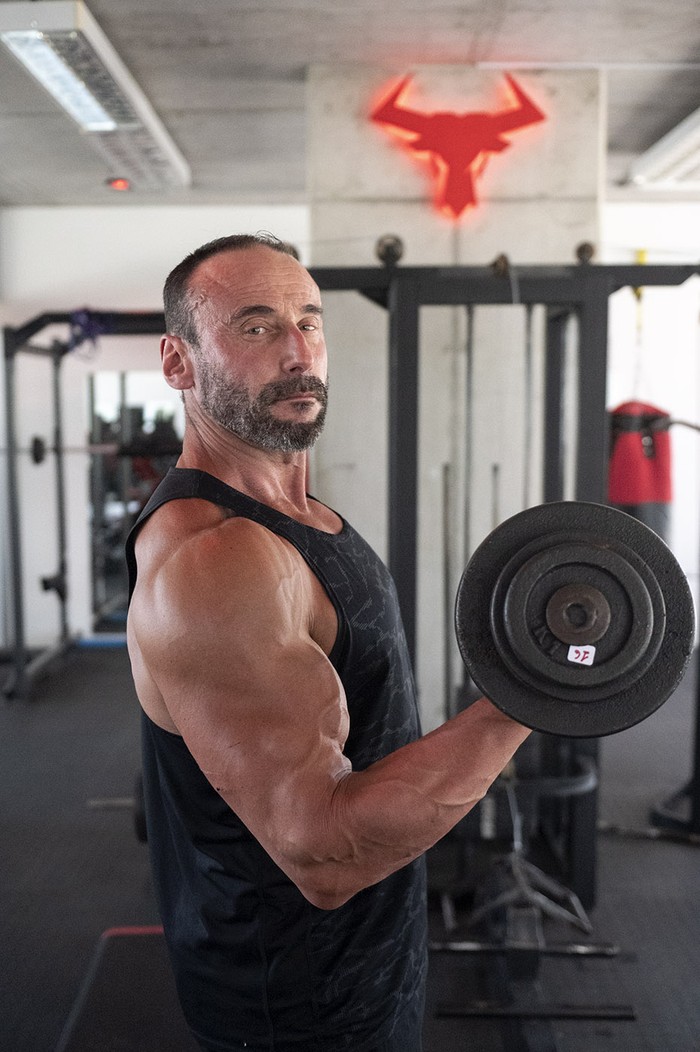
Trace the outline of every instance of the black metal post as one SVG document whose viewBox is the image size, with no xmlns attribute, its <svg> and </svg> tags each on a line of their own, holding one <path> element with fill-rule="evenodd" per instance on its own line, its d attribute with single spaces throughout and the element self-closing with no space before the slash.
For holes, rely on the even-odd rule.
<svg viewBox="0 0 700 1052">
<path fill-rule="evenodd" d="M 549 308 L 547 312 L 546 334 L 544 429 L 543 503 L 563 500 L 564 492 L 563 419 L 563 389 L 566 346 L 566 335 L 569 313 L 557 308 Z"/>
<path fill-rule="evenodd" d="M 27 659 L 24 618 L 21 529 L 17 464 L 16 410 L 15 393 L 16 382 L 15 373 L 16 334 L 14 329 L 6 326 L 3 331 L 4 342 L 5 386 L 7 490 L 7 504 L 10 571 L 10 586 L 12 597 L 13 641 L 13 672 L 3 689 L 8 696 L 25 694 L 27 689 L 26 667 Z"/>
<path fill-rule="evenodd" d="M 575 490 L 577 500 L 604 503 L 606 499 L 606 489 L 608 454 L 608 432 L 606 402 L 607 384 L 608 308 L 609 289 L 606 282 L 597 277 L 583 282 L 583 297 L 579 311 L 578 378 L 578 427 L 577 464 Z"/>
<path fill-rule="evenodd" d="M 523 453 L 523 508 L 529 507 L 531 494 L 533 414 L 533 306 L 530 302 L 525 309 L 524 386 L 523 428 L 524 432 Z"/>
<path fill-rule="evenodd" d="M 417 553 L 418 507 L 418 329 L 419 301 L 417 282 L 397 269 L 390 284 L 388 298 L 389 320 L 389 374 L 388 563 L 397 587 L 409 651 L 415 667 L 416 652 Z"/>
<path fill-rule="evenodd" d="M 696 685 L 693 767 L 690 785 L 690 816 L 688 824 L 688 830 L 691 834 L 700 835 L 700 671 L 696 666 Z"/>
<path fill-rule="evenodd" d="M 466 565 L 472 553 L 471 526 L 471 511 L 473 463 L 473 395 L 474 351 L 474 305 L 470 303 L 466 307 L 465 383 L 465 413 L 464 474 L 463 550 L 464 565 Z"/>
<path fill-rule="evenodd" d="M 584 275 L 582 300 L 579 309 L 579 329 L 577 370 L 578 378 L 577 404 L 578 411 L 575 494 L 577 500 L 604 503 L 606 498 L 608 435 L 606 403 L 609 289 L 606 282 L 600 279 L 586 280 Z M 585 907 L 593 906 L 596 898 L 596 837 L 598 806 L 598 787 L 589 793 L 570 798 L 571 818 L 569 832 L 568 855 L 573 889 Z M 571 741 L 570 748 L 572 767 L 576 765 L 578 756 L 590 757 L 598 765 L 601 745 L 597 739 Z"/>
<path fill-rule="evenodd" d="M 67 643 L 69 636 L 67 610 L 67 539 L 64 446 L 62 402 L 60 383 L 61 365 L 66 349 L 64 344 L 56 343 L 53 348 L 52 365 L 52 393 L 54 420 L 54 433 L 53 437 L 58 555 L 58 566 L 55 582 L 55 589 L 59 602 L 59 615 L 60 621 L 59 644 Z"/>
<path fill-rule="evenodd" d="M 65 451 L 61 386 L 61 371 L 63 359 L 72 347 L 67 343 L 56 340 L 45 353 L 51 356 L 52 368 L 53 444 L 57 538 L 57 569 L 55 577 L 42 579 L 43 588 L 55 591 L 59 605 L 59 631 L 57 641 L 51 646 L 46 648 L 30 661 L 26 668 L 28 685 L 34 679 L 58 657 L 62 656 L 74 644 L 74 638 L 69 630 L 68 615 L 68 540 L 65 465 Z"/>
</svg>

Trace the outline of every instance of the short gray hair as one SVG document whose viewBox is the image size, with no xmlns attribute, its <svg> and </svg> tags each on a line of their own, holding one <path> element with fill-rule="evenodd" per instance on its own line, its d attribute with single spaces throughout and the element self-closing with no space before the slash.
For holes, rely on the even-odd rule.
<svg viewBox="0 0 700 1052">
<path fill-rule="evenodd" d="M 299 254 L 294 246 L 266 232 L 260 232 L 253 234 L 236 234 L 224 236 L 208 242 L 195 250 L 183 259 L 170 273 L 165 282 L 163 293 L 166 332 L 178 336 L 194 347 L 198 347 L 198 334 L 190 296 L 189 281 L 194 271 L 201 262 L 216 255 L 231 251 L 238 251 L 258 246 L 266 247 L 278 252 L 290 255 L 299 260 Z"/>
</svg>

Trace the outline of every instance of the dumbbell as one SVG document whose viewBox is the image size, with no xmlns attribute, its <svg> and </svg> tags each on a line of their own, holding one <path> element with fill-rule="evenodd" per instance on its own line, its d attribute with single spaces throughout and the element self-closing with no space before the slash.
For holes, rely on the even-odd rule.
<svg viewBox="0 0 700 1052">
<path fill-rule="evenodd" d="M 667 700 L 679 684 L 687 668 L 695 640 L 694 606 L 687 579 L 672 552 L 656 533 L 632 516 L 602 504 L 568 501 L 543 504 L 520 512 L 502 523 L 477 547 L 460 580 L 455 607 L 455 627 L 460 654 L 475 685 L 500 709 L 523 724 L 539 731 L 570 737 L 597 737 L 619 732 L 647 718 Z"/>
</svg>

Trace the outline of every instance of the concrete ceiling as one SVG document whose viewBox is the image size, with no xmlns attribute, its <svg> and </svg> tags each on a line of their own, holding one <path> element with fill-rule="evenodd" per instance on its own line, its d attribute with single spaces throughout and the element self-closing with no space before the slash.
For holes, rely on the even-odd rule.
<svg viewBox="0 0 700 1052">
<path fill-rule="evenodd" d="M 609 195 L 639 197 L 639 191 L 620 186 L 630 161 L 700 106 L 700 7 L 697 0 L 511 0 L 221 0 L 88 0 L 89 8 L 162 119 L 193 171 L 193 186 L 188 190 L 116 194 L 105 187 L 106 163 L 88 145 L 77 128 L 4 50 L 0 47 L 0 206 L 183 203 L 303 202 L 305 177 L 304 73 L 311 64 L 374 64 L 398 76 L 426 63 L 495 64 L 512 71 L 524 68 L 598 68 L 605 71 L 608 87 Z"/>
</svg>

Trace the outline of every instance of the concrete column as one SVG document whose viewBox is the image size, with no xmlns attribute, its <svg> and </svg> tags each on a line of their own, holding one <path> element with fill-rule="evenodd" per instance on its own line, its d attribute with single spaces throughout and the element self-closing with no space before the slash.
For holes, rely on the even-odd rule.
<svg viewBox="0 0 700 1052">
<path fill-rule="evenodd" d="M 475 308 L 472 337 L 473 401 L 470 421 L 466 419 L 466 311 L 432 306 L 421 311 L 418 630 L 417 671 L 424 722 L 429 729 L 443 720 L 453 683 L 446 683 L 445 638 L 452 633 L 449 604 L 445 602 L 445 553 L 449 555 L 448 595 L 453 595 L 467 556 L 497 522 L 540 499 L 542 316 L 517 304 L 517 265 L 574 263 L 576 247 L 583 241 L 597 242 L 599 209 L 604 173 L 604 85 L 598 72 L 516 71 L 514 77 L 547 120 L 505 135 L 510 147 L 489 157 L 476 186 L 479 204 L 452 221 L 434 209 L 431 169 L 408 154 L 369 115 L 379 95 L 405 74 L 414 74 L 403 103 L 416 111 L 496 112 L 514 105 L 504 74 L 465 66 L 430 66 L 407 69 L 320 67 L 309 70 L 307 111 L 311 254 L 312 265 L 373 265 L 376 241 L 384 234 L 397 234 L 406 245 L 402 265 L 487 265 L 504 252 L 515 268 L 512 306 Z M 331 370 L 331 406 L 327 431 L 313 457 L 317 494 L 348 517 L 385 558 L 386 554 L 386 473 L 387 320 L 383 309 L 353 293 L 325 295 Z M 470 497 L 465 492 L 467 427 L 472 441 Z M 460 679 L 461 668 L 457 657 L 448 680 Z M 451 479 L 446 523 L 445 479 Z M 526 465 L 523 451 L 532 450 Z"/>
</svg>

